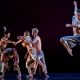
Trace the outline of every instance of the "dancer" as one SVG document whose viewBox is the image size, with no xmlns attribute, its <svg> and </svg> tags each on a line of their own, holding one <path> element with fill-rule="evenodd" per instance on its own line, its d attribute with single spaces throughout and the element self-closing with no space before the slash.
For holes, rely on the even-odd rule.
<svg viewBox="0 0 80 80">
<path fill-rule="evenodd" d="M 0 67 L 0 71 L 2 74 L 1 78 L 2 77 L 4 77 L 4 75 L 7 69 L 8 70 L 9 70 L 8 61 L 10 60 L 10 56 L 9 55 L 11 50 L 9 49 L 11 48 L 7 48 L 6 50 L 5 48 L 3 52 L 2 50 L 2 54 L 4 54 L 1 62 L 0 63 L 1 64 Z"/>
<path fill-rule="evenodd" d="M 3 78 L 5 73 L 8 69 L 9 71 L 9 67 L 8 63 L 10 59 L 10 54 L 12 50 L 11 48 L 6 48 L 8 49 L 3 49 L 5 50 L 1 53 L 4 54 L 1 62 L 0 63 L 1 64 L 0 71 L 2 74 L 1 78 L 2 76 Z"/>
<path fill-rule="evenodd" d="M 37 61 L 40 66 L 41 64 L 42 69 L 45 74 L 46 77 L 50 77 L 47 75 L 47 69 L 45 61 L 44 52 L 43 54 L 42 48 L 41 39 L 38 35 L 39 30 L 37 28 L 33 28 L 32 31 L 32 36 L 34 37 L 32 41 L 33 46 L 36 50 L 37 54 L 37 60 L 35 61 Z"/>
<path fill-rule="evenodd" d="M 4 27 L 4 36 L 1 38 L 0 43 L 0 54 L 1 53 L 2 53 L 3 54 L 1 54 L 0 55 L 1 55 L 0 57 L 0 61 L 2 61 L 3 55 L 4 54 L 1 52 L 5 50 L 3 49 L 6 49 L 8 43 L 11 43 L 15 45 L 15 42 L 10 40 L 9 41 L 10 36 L 10 32 L 6 31 L 6 27 Z"/>
<path fill-rule="evenodd" d="M 4 75 L 7 69 L 8 71 L 10 67 L 8 65 L 8 61 L 11 59 L 13 59 L 14 67 L 14 71 L 15 69 L 18 73 L 18 76 L 16 77 L 21 77 L 21 73 L 19 65 L 19 57 L 16 49 L 14 48 L 8 48 L 4 50 L 3 53 L 4 54 L 3 59 L 3 64 L 4 62 L 3 71 L 4 69 L 3 74 Z"/>
<path fill-rule="evenodd" d="M 74 3 L 74 16 L 72 18 L 72 24 L 66 24 L 66 27 L 72 27 L 73 29 L 73 35 L 71 36 L 65 36 L 60 38 L 60 41 L 64 46 L 67 50 L 71 57 L 72 56 L 73 56 L 72 52 L 72 48 L 76 46 L 76 45 L 80 45 L 80 13 L 77 7 L 77 2 L 76 1 L 72 2 Z"/>
<path fill-rule="evenodd" d="M 1 38 L 0 43 L 0 64 L 2 67 L 1 66 L 1 71 L 0 71 L 3 75 L 4 77 L 4 67 L 6 66 L 7 68 L 7 57 L 3 57 L 5 56 L 4 53 L 4 52 L 6 48 L 8 43 L 16 44 L 14 43 L 16 42 L 9 40 L 10 34 L 10 32 L 6 31 L 6 27 L 3 27 L 4 31 L 4 37 Z"/>
<path fill-rule="evenodd" d="M 22 42 L 23 47 L 26 47 L 27 48 L 27 52 L 25 56 L 26 62 L 26 67 L 28 70 L 29 76 L 26 77 L 33 77 L 33 74 L 36 72 L 32 72 L 32 68 L 35 69 L 35 66 L 37 66 L 36 57 L 36 52 L 35 48 L 33 48 L 31 41 L 30 33 L 27 31 L 25 31 L 24 34 L 24 36 L 20 36 L 17 38 L 20 40 L 15 43 L 17 44 L 21 42 Z M 35 71 L 36 70 L 34 70 L 34 71 Z"/>
<path fill-rule="evenodd" d="M 16 49 L 14 48 L 13 47 L 14 54 L 13 52 L 13 57 L 14 67 L 14 71 L 15 69 L 18 73 L 18 76 L 16 77 L 21 77 L 21 71 L 19 65 L 19 56 Z"/>
</svg>

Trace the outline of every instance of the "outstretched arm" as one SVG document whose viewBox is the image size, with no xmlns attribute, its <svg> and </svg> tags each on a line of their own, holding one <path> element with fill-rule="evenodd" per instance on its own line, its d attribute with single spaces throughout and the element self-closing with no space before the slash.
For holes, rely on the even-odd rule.
<svg viewBox="0 0 80 80">
<path fill-rule="evenodd" d="M 69 27 L 76 27 L 80 28 L 80 27 L 77 26 L 72 24 L 67 24 L 64 26 Z"/>
<path fill-rule="evenodd" d="M 19 36 L 17 37 L 18 41 L 17 40 L 16 45 L 22 42 L 23 40 L 23 36 Z"/>
<path fill-rule="evenodd" d="M 16 43 L 16 45 L 22 42 L 22 40 L 18 40 Z"/>
<path fill-rule="evenodd" d="M 74 14 L 77 18 L 78 15 L 78 13 L 77 2 L 76 1 L 73 2 L 74 6 Z"/>
<path fill-rule="evenodd" d="M 11 43 L 15 45 L 16 45 L 16 42 L 9 40 L 8 39 L 7 43 Z"/>
<path fill-rule="evenodd" d="M 6 26 L 3 26 L 4 34 L 5 36 L 5 33 L 7 30 Z"/>
</svg>

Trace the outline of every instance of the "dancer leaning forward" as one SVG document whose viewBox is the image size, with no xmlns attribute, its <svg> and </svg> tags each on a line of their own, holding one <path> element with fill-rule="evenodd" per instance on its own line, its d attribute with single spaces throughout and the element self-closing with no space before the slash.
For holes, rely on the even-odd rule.
<svg viewBox="0 0 80 80">
<path fill-rule="evenodd" d="M 43 53 L 37 54 L 37 49 L 33 46 L 33 42 L 32 39 L 31 40 L 30 33 L 28 31 L 24 32 L 24 36 L 19 36 L 18 39 L 20 40 L 18 42 L 16 42 L 17 45 L 18 43 L 22 42 L 23 47 L 26 47 L 27 48 L 27 52 L 25 56 L 26 59 L 26 67 L 28 69 L 29 76 L 26 77 L 33 77 L 34 74 L 36 74 L 37 66 L 38 66 L 38 64 L 41 65 L 41 67 L 47 78 L 49 76 L 47 75 L 47 70 L 46 70 L 45 60 L 44 59 Z M 27 57 L 26 55 L 28 55 Z M 41 59 L 43 59 L 42 61 Z M 42 52 L 42 51 L 41 51 Z M 43 58 L 42 58 L 43 57 Z M 42 62 L 43 61 L 43 62 Z"/>
</svg>

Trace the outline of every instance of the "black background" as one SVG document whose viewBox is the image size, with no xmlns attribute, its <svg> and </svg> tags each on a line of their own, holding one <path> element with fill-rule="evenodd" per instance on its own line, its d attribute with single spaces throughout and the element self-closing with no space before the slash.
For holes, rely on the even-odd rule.
<svg viewBox="0 0 80 80">
<path fill-rule="evenodd" d="M 10 39 L 16 41 L 17 41 L 17 36 L 22 35 L 25 30 L 29 30 L 31 34 L 31 29 L 35 27 L 37 27 L 39 30 L 39 34 L 42 40 L 42 48 L 44 52 L 46 60 L 46 62 L 48 69 L 49 72 L 80 72 L 80 47 L 78 46 L 73 49 L 73 51 L 74 57 L 72 57 L 68 54 L 66 50 L 59 41 L 60 37 L 67 35 L 72 35 L 72 28 L 66 28 L 65 25 L 67 23 L 71 23 L 71 20 L 74 10 L 73 0 L 1 0 L 0 3 L 0 37 L 4 36 L 3 35 L 3 31 L 2 26 L 3 28 L 4 24 L 11 33 L 11 35 Z M 20 57 L 20 64 L 21 70 L 23 73 L 26 72 L 24 56 L 26 51 L 25 47 L 24 49 L 20 44 L 16 46 L 18 53 Z M 80 1 L 76 1 L 78 2 L 78 7 L 80 7 Z"/>
</svg>

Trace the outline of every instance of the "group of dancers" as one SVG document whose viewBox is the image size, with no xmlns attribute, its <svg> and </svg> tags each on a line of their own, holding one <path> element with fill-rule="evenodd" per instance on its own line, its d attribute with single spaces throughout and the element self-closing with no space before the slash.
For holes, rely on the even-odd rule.
<svg viewBox="0 0 80 80">
<path fill-rule="evenodd" d="M 1 38 L 0 43 L 0 71 L 1 77 L 4 77 L 4 75 L 7 70 L 9 70 L 9 64 L 8 64 L 10 59 L 14 60 L 13 61 L 14 67 L 13 66 L 14 70 L 16 70 L 18 72 L 18 76 L 16 77 L 21 77 L 21 72 L 19 64 L 19 56 L 15 47 L 13 48 L 9 47 L 11 48 L 7 48 L 7 44 L 10 43 L 14 44 L 15 46 L 20 43 L 22 43 L 22 46 L 26 48 L 27 50 L 26 55 L 24 57 L 26 60 L 26 67 L 28 71 L 29 75 L 26 77 L 33 77 L 36 73 L 38 66 L 39 64 L 40 66 L 40 67 L 45 76 L 45 77 L 49 77 L 47 73 L 49 72 L 47 72 L 47 68 L 46 66 L 44 54 L 41 47 L 42 47 L 41 39 L 39 35 L 38 37 L 38 32 L 40 31 L 36 28 L 33 28 L 32 31 L 33 40 L 31 37 L 29 31 L 25 31 L 23 35 L 17 37 L 18 41 L 17 42 L 15 41 L 9 40 L 10 34 L 11 33 L 7 31 L 6 27 L 3 27 L 4 31 L 4 36 Z"/>
<path fill-rule="evenodd" d="M 36 28 L 33 28 L 32 30 L 32 34 L 33 38 L 31 38 L 29 31 L 25 31 L 23 35 L 22 36 L 18 36 L 17 38 L 18 40 L 17 42 L 9 40 L 10 34 L 11 33 L 7 31 L 6 27 L 3 27 L 4 31 L 4 36 L 1 38 L 0 43 L 0 72 L 2 75 L 3 77 L 7 69 L 8 70 L 9 70 L 9 66 L 8 63 L 10 59 L 13 59 L 14 67 L 14 71 L 15 69 L 18 73 L 18 77 L 21 77 L 21 72 L 19 64 L 19 56 L 17 52 L 16 48 L 7 48 L 7 44 L 10 43 L 14 44 L 15 46 L 20 43 L 22 43 L 22 46 L 26 48 L 27 50 L 25 57 L 26 61 L 26 67 L 28 71 L 29 74 L 28 77 L 33 77 L 36 73 L 38 66 L 38 65 L 42 66 L 39 68 L 41 68 L 43 73 L 44 73 L 46 77 L 50 77 L 47 75 L 48 71 L 47 73 L 47 68 L 46 66 L 44 54 L 41 47 L 42 47 L 41 39 L 39 35 L 38 37 L 38 32 L 40 31 Z M 60 41 L 64 46 L 67 50 L 70 55 L 73 56 L 72 52 L 72 48 L 76 46 L 76 45 L 80 45 L 80 11 L 77 7 L 77 2 L 75 1 L 73 2 L 74 6 L 74 14 L 72 18 L 72 24 L 66 24 L 66 27 L 72 27 L 73 29 L 73 35 L 71 36 L 64 36 L 60 38 Z"/>
</svg>

